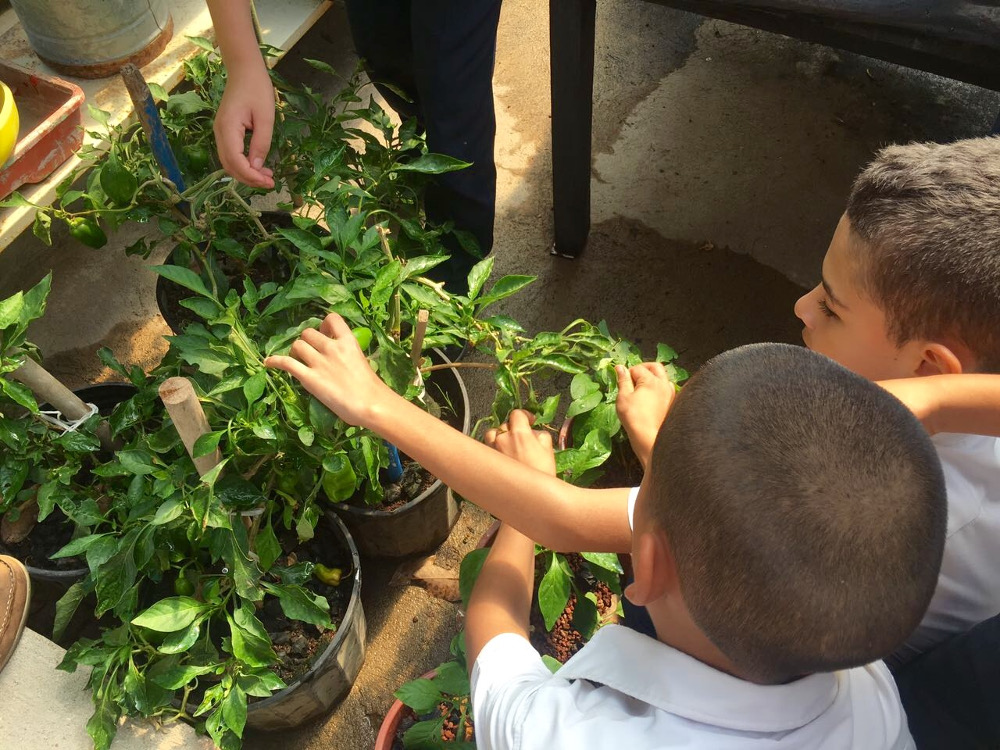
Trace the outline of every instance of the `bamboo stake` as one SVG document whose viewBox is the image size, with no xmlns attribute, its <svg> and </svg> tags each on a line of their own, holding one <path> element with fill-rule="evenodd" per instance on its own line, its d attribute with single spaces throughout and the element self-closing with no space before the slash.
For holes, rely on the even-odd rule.
<svg viewBox="0 0 1000 750">
<path fill-rule="evenodd" d="M 50 404 L 69 420 L 78 420 L 90 413 L 90 408 L 75 394 L 37 363 L 26 357 L 24 363 L 11 375 L 30 389 L 40 401 Z M 95 432 L 105 450 L 114 450 L 109 427 L 106 422 L 101 422 Z"/>
<path fill-rule="evenodd" d="M 159 394 L 180 436 L 200 475 L 204 476 L 221 461 L 221 454 L 217 448 L 213 453 L 197 458 L 193 456 L 194 445 L 198 438 L 211 431 L 206 416 L 191 382 L 185 377 L 173 377 L 164 381 L 159 388 Z"/>
<path fill-rule="evenodd" d="M 410 357 L 415 369 L 419 371 L 422 359 L 423 343 L 428 325 L 429 317 L 429 311 L 425 309 L 419 310 L 411 347 Z"/>
</svg>

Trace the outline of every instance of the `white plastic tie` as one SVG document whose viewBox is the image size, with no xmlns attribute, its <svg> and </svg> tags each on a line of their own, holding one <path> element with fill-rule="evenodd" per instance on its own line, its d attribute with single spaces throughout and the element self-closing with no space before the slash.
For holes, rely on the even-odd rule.
<svg viewBox="0 0 1000 750">
<path fill-rule="evenodd" d="M 75 431 L 83 424 L 93 416 L 99 413 L 98 407 L 95 404 L 89 403 L 85 405 L 90 408 L 83 416 L 74 421 L 66 422 L 61 411 L 55 410 L 43 410 L 39 412 L 39 417 L 44 421 L 55 426 L 65 432 L 70 433 Z"/>
</svg>

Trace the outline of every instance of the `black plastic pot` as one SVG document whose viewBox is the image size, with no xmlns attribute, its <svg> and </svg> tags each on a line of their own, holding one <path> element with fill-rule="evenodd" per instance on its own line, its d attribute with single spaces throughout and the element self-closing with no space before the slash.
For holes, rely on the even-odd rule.
<svg viewBox="0 0 1000 750">
<path fill-rule="evenodd" d="M 334 509 L 347 524 L 363 554 L 382 557 L 399 557 L 432 551 L 447 538 L 459 515 L 459 506 L 451 490 L 438 479 L 422 494 L 399 508 L 387 511 L 345 503 L 335 505 Z M 448 368 L 430 373 L 425 382 L 429 396 L 441 403 L 449 403 L 454 406 L 463 433 L 469 435 L 471 428 L 471 417 L 467 389 L 457 369 Z M 434 349 L 430 358 L 436 363 L 450 362 L 440 350 Z"/>
<path fill-rule="evenodd" d="M 67 570 L 50 570 L 28 565 L 27 569 L 31 580 L 32 594 L 27 626 L 51 640 L 55 616 L 55 604 L 72 585 L 85 577 L 88 571 L 87 567 Z M 129 384 L 106 383 L 88 386 L 74 391 L 85 403 L 94 403 L 102 416 L 108 416 L 115 407 L 135 394 L 136 388 Z M 70 644 L 77 639 L 88 625 L 94 622 L 91 608 L 80 605 L 58 642 L 63 645 Z M 49 409 L 50 405 L 44 404 L 40 408 Z"/>
<path fill-rule="evenodd" d="M 184 308 L 175 311 L 171 301 L 192 297 L 194 293 L 163 277 L 158 275 L 155 288 L 155 295 L 158 308 L 161 315 L 173 333 L 179 335 L 187 324 L 202 320 L 195 313 Z M 290 213 L 275 211 L 262 211 L 260 217 L 261 222 L 266 228 L 271 229 L 289 228 L 293 226 L 292 217 Z M 237 289 L 241 294 L 243 290 L 237 279 L 231 279 Z M 168 261 L 174 263 L 173 253 Z"/>
<path fill-rule="evenodd" d="M 325 714 L 349 692 L 361 668 L 365 657 L 366 623 L 361 600 L 361 574 L 358 550 L 349 531 L 337 515 L 327 512 L 318 525 L 316 538 L 329 540 L 331 546 L 346 547 L 350 552 L 354 573 L 348 578 L 342 579 L 341 587 L 349 581 L 353 588 L 345 614 L 332 640 L 303 677 L 269 698 L 249 704 L 247 716 L 247 726 L 254 729 L 271 731 L 293 728 Z"/>
</svg>

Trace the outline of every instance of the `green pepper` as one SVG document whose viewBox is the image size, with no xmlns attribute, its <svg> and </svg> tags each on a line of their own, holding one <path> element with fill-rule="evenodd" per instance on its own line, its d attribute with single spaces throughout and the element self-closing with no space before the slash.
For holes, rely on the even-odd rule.
<svg viewBox="0 0 1000 750">
<path fill-rule="evenodd" d="M 313 568 L 313 575 L 321 582 L 330 586 L 339 586 L 343 571 L 339 568 L 329 568 L 321 564 L 315 564 Z"/>
<path fill-rule="evenodd" d="M 80 217 L 78 216 L 67 219 L 70 234 L 77 240 L 87 246 L 95 249 L 103 247 L 107 242 L 107 237 L 105 233 L 95 221 L 87 217 Z"/>
<path fill-rule="evenodd" d="M 179 596 L 191 596 L 195 590 L 195 586 L 186 576 L 182 571 L 177 577 L 173 586 L 175 594 Z"/>
<path fill-rule="evenodd" d="M 183 148 L 182 152 L 186 160 L 189 171 L 193 174 L 199 175 L 208 171 L 212 165 L 212 153 L 210 149 L 202 144 L 193 144 Z"/>
<path fill-rule="evenodd" d="M 372 337 L 372 331 L 366 327 L 359 327 L 352 329 L 352 332 L 362 350 L 366 351 L 371 343 Z"/>
<path fill-rule="evenodd" d="M 134 199 L 138 187 L 138 183 L 134 175 L 129 172 L 120 161 L 113 152 L 108 155 L 107 160 L 100 170 L 100 184 L 106 195 L 116 204 L 122 206 L 129 206 Z"/>
</svg>

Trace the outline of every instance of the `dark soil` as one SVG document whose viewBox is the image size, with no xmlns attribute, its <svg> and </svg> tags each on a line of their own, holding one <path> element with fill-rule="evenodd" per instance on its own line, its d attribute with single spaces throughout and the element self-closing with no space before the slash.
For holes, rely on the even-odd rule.
<svg viewBox="0 0 1000 750">
<path fill-rule="evenodd" d="M 331 548 L 323 542 L 323 530 L 321 525 L 317 530 L 317 537 L 300 545 L 291 553 L 285 556 L 284 565 L 292 565 L 298 562 L 320 563 L 329 568 L 340 568 L 342 572 L 341 583 L 337 586 L 329 586 L 312 577 L 303 586 L 311 592 L 325 597 L 330 604 L 330 618 L 334 625 L 333 630 L 321 630 L 315 626 L 285 617 L 277 599 L 269 596 L 258 615 L 270 637 L 280 662 L 272 669 L 288 685 L 304 675 L 333 638 L 345 614 L 353 591 L 352 560 L 347 549 Z"/>
<path fill-rule="evenodd" d="M 50 556 L 70 542 L 74 532 L 74 525 L 57 507 L 46 519 L 35 526 L 27 538 L 16 544 L 5 545 L 0 542 L 0 550 L 18 559 L 28 566 L 46 570 L 62 571 L 86 568 L 86 562 L 81 558 L 77 557 L 49 560 Z"/>
</svg>

